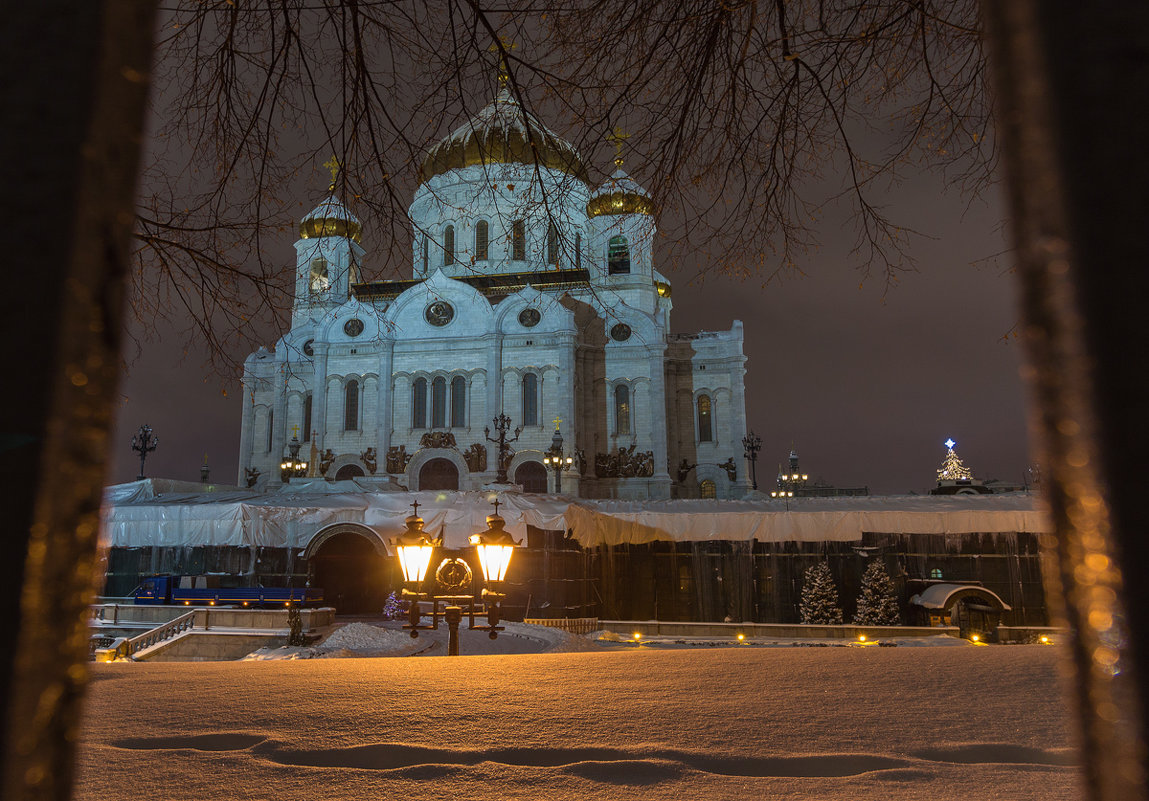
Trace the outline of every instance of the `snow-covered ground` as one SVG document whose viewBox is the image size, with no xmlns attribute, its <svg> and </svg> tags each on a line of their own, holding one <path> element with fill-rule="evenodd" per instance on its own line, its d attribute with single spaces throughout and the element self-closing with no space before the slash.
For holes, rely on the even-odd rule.
<svg viewBox="0 0 1149 801">
<path fill-rule="evenodd" d="M 77 798 L 222 799 L 611 799 L 1009 799 L 1079 799 L 1083 791 L 1072 748 L 1069 708 L 1061 699 L 1057 648 L 1030 645 L 932 648 L 661 648 L 615 646 L 602 651 L 404 659 L 377 658 L 95 665 L 80 746 Z M 365 641 L 378 635 L 352 629 L 340 647 Z"/>
</svg>

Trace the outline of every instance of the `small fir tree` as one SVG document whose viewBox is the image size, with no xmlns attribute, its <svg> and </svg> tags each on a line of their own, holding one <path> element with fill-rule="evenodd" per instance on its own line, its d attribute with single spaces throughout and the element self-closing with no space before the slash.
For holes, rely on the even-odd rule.
<svg viewBox="0 0 1149 801">
<path fill-rule="evenodd" d="M 938 481 L 949 480 L 963 480 L 973 478 L 972 471 L 966 467 L 954 450 L 955 443 L 951 438 L 944 443 L 947 447 L 947 453 L 942 466 L 937 472 Z"/>
<path fill-rule="evenodd" d="M 402 616 L 402 612 L 396 592 L 392 591 L 388 596 L 385 602 L 382 612 L 384 619 L 393 620 L 400 618 Z"/>
<path fill-rule="evenodd" d="M 882 562 L 876 558 L 869 566 L 863 575 L 854 623 L 858 625 L 900 625 L 901 621 L 893 583 Z"/>
<path fill-rule="evenodd" d="M 838 593 L 827 562 L 824 561 L 809 568 L 805 573 L 800 606 L 800 612 L 803 623 L 812 624 L 840 624 L 844 621 L 839 603 Z"/>
</svg>

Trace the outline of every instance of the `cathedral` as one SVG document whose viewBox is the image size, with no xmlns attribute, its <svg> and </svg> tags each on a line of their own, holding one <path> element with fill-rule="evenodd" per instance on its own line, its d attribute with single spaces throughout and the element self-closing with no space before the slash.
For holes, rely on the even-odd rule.
<svg viewBox="0 0 1149 801">
<path fill-rule="evenodd" d="M 671 334 L 672 286 L 654 264 L 655 208 L 649 194 L 623 170 L 621 155 L 610 178 L 595 188 L 577 151 L 522 108 L 504 88 L 491 104 L 427 152 L 409 214 L 413 232 L 411 279 L 363 282 L 359 274 L 367 252 L 360 222 L 334 191 L 299 222 L 291 328 L 270 351 L 263 347 L 245 360 L 239 484 L 271 490 L 301 474 L 333 480 L 355 479 L 363 488 L 405 487 L 411 490 L 478 490 L 503 477 L 528 492 L 560 492 L 575 497 L 612 499 L 741 498 L 750 490 L 742 443 L 746 430 L 742 323 L 736 320 L 729 331 Z"/>
</svg>

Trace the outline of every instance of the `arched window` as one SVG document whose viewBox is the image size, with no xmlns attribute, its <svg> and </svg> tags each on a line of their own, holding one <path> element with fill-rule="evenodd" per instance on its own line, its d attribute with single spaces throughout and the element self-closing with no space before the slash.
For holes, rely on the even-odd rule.
<svg viewBox="0 0 1149 801">
<path fill-rule="evenodd" d="M 575 237 L 575 269 L 581 269 L 581 241 L 582 239 L 581 232 L 576 232 Z"/>
<path fill-rule="evenodd" d="M 359 382 L 353 379 L 347 382 L 345 389 L 344 431 L 353 431 L 358 429 L 359 403 Z"/>
<path fill-rule="evenodd" d="M 512 259 L 518 261 L 522 261 L 526 259 L 525 229 L 525 222 L 522 220 L 515 220 L 512 224 Z"/>
<path fill-rule="evenodd" d="M 704 499 L 715 499 L 717 496 L 717 489 L 716 484 L 713 480 L 707 479 L 700 482 L 700 497 Z"/>
<path fill-rule="evenodd" d="M 615 387 L 614 395 L 615 407 L 616 434 L 622 435 L 631 433 L 630 412 L 630 390 L 628 386 L 624 384 L 620 384 Z"/>
<path fill-rule="evenodd" d="M 426 428 L 427 384 L 426 379 L 422 378 L 415 379 L 412 389 L 412 428 L 419 429 Z"/>
<path fill-rule="evenodd" d="M 454 265 L 455 261 L 455 234 L 453 225 L 448 225 L 444 231 L 444 260 L 443 262 L 444 266 Z"/>
<path fill-rule="evenodd" d="M 446 424 L 446 380 L 442 377 L 436 377 L 432 382 L 432 413 L 431 428 L 443 428 Z"/>
<path fill-rule="evenodd" d="M 936 567 L 930 570 L 930 579 L 943 579 L 943 571 L 939 568 Z"/>
<path fill-rule="evenodd" d="M 548 226 L 547 241 L 547 261 L 548 265 L 558 266 L 559 258 L 559 236 L 557 230 L 553 223 Z"/>
<path fill-rule="evenodd" d="M 313 397 L 310 392 L 305 395 L 303 406 L 303 441 L 306 442 L 311 439 L 312 425 Z"/>
<path fill-rule="evenodd" d="M 429 237 L 425 233 L 422 237 L 422 272 L 427 273 L 429 266 Z"/>
<path fill-rule="evenodd" d="M 266 451 L 271 453 L 273 445 L 274 415 L 274 411 L 269 409 L 268 416 L 268 423 L 267 434 Z"/>
<path fill-rule="evenodd" d="M 630 262 L 628 242 L 625 236 L 615 236 L 610 239 L 608 245 L 608 274 L 630 274 Z"/>
<path fill-rule="evenodd" d="M 538 377 L 533 373 L 528 373 L 523 376 L 522 383 L 522 423 L 525 427 L 538 425 Z"/>
<path fill-rule="evenodd" d="M 451 427 L 465 427 L 466 423 L 466 380 L 460 376 L 456 376 L 451 383 Z"/>
<path fill-rule="evenodd" d="M 711 414 L 711 398 L 705 394 L 698 397 L 698 442 L 713 442 Z"/>
<path fill-rule="evenodd" d="M 488 222 L 484 220 L 480 220 L 476 225 L 475 240 L 475 260 L 482 261 L 488 260 L 489 242 L 489 226 Z"/>
<path fill-rule="evenodd" d="M 330 287 L 330 280 L 328 268 L 328 261 L 322 257 L 316 257 L 311 260 L 310 265 L 310 269 L 309 288 L 311 293 L 319 293 L 326 292 Z"/>
</svg>

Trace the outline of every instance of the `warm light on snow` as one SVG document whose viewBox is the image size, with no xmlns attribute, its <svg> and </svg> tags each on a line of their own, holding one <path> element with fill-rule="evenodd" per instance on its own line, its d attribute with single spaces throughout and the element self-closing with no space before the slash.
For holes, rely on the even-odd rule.
<svg viewBox="0 0 1149 801">
<path fill-rule="evenodd" d="M 667 651 L 649 647 L 580 653 L 410 658 L 365 658 L 209 663 L 119 663 L 94 665 L 80 733 L 75 801 L 133 798 L 209 801 L 272 799 L 279 801 L 482 798 L 503 801 L 668 801 L 680 799 L 783 799 L 790 801 L 1005 799 L 1012 801 L 1077 801 L 1085 796 L 1072 745 L 1070 708 L 1057 702 L 1060 649 L 1033 645 L 971 647 L 956 639 L 952 648 L 736 647 Z M 992 688 L 973 697 L 954 693 L 955 687 Z"/>
</svg>

